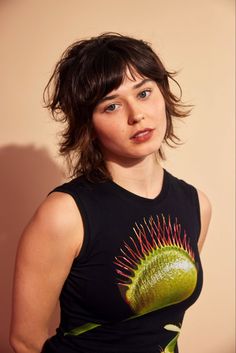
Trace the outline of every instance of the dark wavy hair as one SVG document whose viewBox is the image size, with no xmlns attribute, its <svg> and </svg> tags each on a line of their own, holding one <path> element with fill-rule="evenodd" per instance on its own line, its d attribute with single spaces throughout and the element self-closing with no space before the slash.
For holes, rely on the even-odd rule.
<svg viewBox="0 0 236 353">
<path fill-rule="evenodd" d="M 71 177 L 75 177 L 82 174 L 92 181 L 112 178 L 108 171 L 98 142 L 94 138 L 92 120 L 93 111 L 100 100 L 110 92 L 120 86 L 128 70 L 133 77 L 136 71 L 140 76 L 149 78 L 156 82 L 165 100 L 167 124 L 164 140 L 169 146 L 174 147 L 180 143 L 180 139 L 174 134 L 172 117 L 182 118 L 188 116 L 191 108 L 181 102 L 182 91 L 178 83 L 173 77 L 176 73 L 167 71 L 158 56 L 147 42 L 113 32 L 103 34 L 89 39 L 77 41 L 68 47 L 57 64 L 51 77 L 44 91 L 44 99 L 45 105 L 51 112 L 55 120 L 65 123 L 65 127 L 62 133 L 62 139 L 60 143 L 60 153 L 66 157 L 70 167 Z M 171 92 L 169 84 L 169 79 L 174 81 L 180 89 L 180 98 Z M 158 157 L 165 160 L 164 151 L 160 148 L 157 152 Z"/>
</svg>

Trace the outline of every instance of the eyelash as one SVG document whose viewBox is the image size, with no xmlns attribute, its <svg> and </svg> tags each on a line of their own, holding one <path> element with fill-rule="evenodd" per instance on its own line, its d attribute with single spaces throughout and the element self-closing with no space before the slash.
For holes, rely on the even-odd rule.
<svg viewBox="0 0 236 353">
<path fill-rule="evenodd" d="M 150 89 L 146 89 L 142 91 L 137 95 L 142 99 L 141 94 L 145 92 L 147 93 L 148 91 L 149 94 L 142 98 L 144 99 L 150 96 L 152 90 Z"/>
<path fill-rule="evenodd" d="M 152 91 L 151 89 L 146 89 L 144 90 L 137 94 L 139 95 L 137 95 L 141 100 L 145 99 L 150 96 L 150 95 Z M 120 104 L 113 103 L 105 107 L 104 112 L 109 112 L 107 113 L 114 112 L 116 109 L 109 110 L 110 107 L 114 106 L 118 106 Z M 141 94 L 145 93 L 144 92 L 149 94 L 144 97 L 141 97 Z"/>
<path fill-rule="evenodd" d="M 109 112 L 107 113 L 115 111 L 115 109 L 111 110 L 108 109 L 113 106 L 117 106 L 118 104 L 113 103 L 111 104 L 106 107 L 105 106 L 104 112 Z"/>
</svg>

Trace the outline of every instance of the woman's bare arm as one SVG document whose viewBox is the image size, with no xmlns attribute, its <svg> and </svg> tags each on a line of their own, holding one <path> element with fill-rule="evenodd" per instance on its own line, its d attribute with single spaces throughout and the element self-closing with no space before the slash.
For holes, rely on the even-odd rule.
<svg viewBox="0 0 236 353">
<path fill-rule="evenodd" d="M 75 203 L 71 196 L 63 193 L 52 193 L 43 203 L 39 208 L 29 224 L 26 228 L 21 238 L 17 254 L 13 295 L 13 304 L 12 319 L 10 337 L 10 343 L 16 353 L 37 353 L 41 352 L 43 344 L 48 337 L 48 332 L 51 316 L 54 310 L 60 294 L 62 287 L 71 267 L 73 260 L 78 254 L 82 244 L 83 238 L 83 227 L 81 218 L 79 212 Z"/>
<path fill-rule="evenodd" d="M 209 200 L 205 194 L 202 191 L 198 190 L 198 194 L 200 206 L 201 222 L 201 230 L 198 242 L 198 247 L 200 252 L 201 251 L 207 235 L 209 225 L 211 218 L 211 205 Z"/>
</svg>

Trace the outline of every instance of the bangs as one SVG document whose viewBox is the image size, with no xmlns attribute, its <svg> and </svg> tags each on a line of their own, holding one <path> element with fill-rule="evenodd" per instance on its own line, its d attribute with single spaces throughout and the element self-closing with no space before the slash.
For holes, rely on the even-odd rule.
<svg viewBox="0 0 236 353">
<path fill-rule="evenodd" d="M 98 103 L 108 94 L 112 91 L 117 89 L 122 83 L 127 75 L 133 79 L 138 75 L 142 78 L 148 78 L 154 81 L 161 86 L 164 85 L 163 80 L 167 81 L 168 74 L 159 58 L 145 42 L 133 39 L 126 39 L 126 37 L 112 36 L 110 37 L 102 36 L 99 38 L 91 41 L 79 42 L 71 46 L 64 54 L 56 69 L 54 77 L 58 76 L 56 91 L 58 95 L 59 107 L 64 113 L 68 113 L 67 108 L 69 105 L 73 110 L 76 116 L 82 116 L 82 120 L 86 121 L 88 115 L 91 119 L 91 114 Z"/>
<path fill-rule="evenodd" d="M 118 88 L 123 82 L 128 73 L 135 81 L 135 76 L 140 75 L 141 78 L 149 76 L 142 67 L 138 66 L 136 63 L 141 61 L 141 56 L 135 60 L 130 57 L 124 52 L 122 53 L 104 48 L 89 62 L 90 67 L 88 70 L 88 61 L 86 64 L 87 71 L 86 77 L 80 79 L 83 81 L 83 86 L 87 88 L 84 92 L 84 99 L 83 105 L 89 105 L 95 107 L 103 97 L 104 97 L 110 92 Z"/>
</svg>

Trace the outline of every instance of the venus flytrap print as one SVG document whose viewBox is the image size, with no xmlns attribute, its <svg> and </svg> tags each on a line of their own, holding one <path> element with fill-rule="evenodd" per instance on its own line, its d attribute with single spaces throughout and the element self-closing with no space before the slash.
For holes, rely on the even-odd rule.
<svg viewBox="0 0 236 353">
<path fill-rule="evenodd" d="M 116 257 L 115 262 L 117 266 L 116 270 L 119 277 L 119 281 L 118 285 L 124 299 L 134 312 L 138 316 L 181 302 L 189 297 L 194 291 L 197 281 L 197 270 L 194 259 L 194 255 L 189 244 L 186 233 L 181 237 L 181 225 L 175 220 L 173 225 L 169 216 L 167 222 L 164 216 L 161 217 L 157 216 L 155 221 L 151 216 L 147 222 L 145 218 L 141 224 L 136 223 L 133 229 L 136 236 L 130 237 L 130 244 L 125 243 L 121 249 L 122 255 Z"/>
<path fill-rule="evenodd" d="M 159 309 L 179 303 L 190 297 L 196 287 L 197 279 L 197 268 L 195 264 L 194 254 L 191 248 L 186 232 L 182 232 L 181 226 L 177 219 L 172 223 L 170 216 L 166 217 L 162 215 L 155 218 L 152 215 L 147 221 L 145 217 L 142 223 L 135 223 L 133 230 L 133 235 L 129 237 L 129 244 L 125 241 L 120 249 L 121 255 L 115 257 L 114 263 L 116 267 L 117 279 L 117 284 L 120 290 L 122 297 L 132 310 L 134 315 L 124 321 L 131 320 L 138 317 Z M 161 353 L 173 353 L 181 329 L 177 326 L 172 324 L 168 324 L 162 329 L 178 332 L 176 336 L 171 340 Z M 91 322 L 76 328 L 64 334 L 76 336 L 100 326 L 100 324 Z"/>
</svg>

